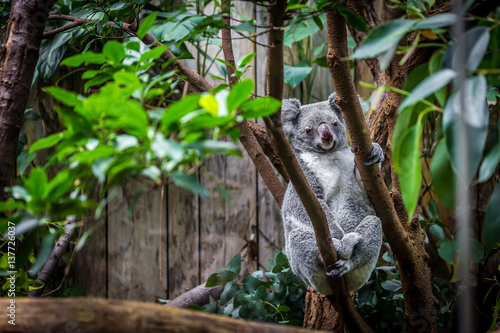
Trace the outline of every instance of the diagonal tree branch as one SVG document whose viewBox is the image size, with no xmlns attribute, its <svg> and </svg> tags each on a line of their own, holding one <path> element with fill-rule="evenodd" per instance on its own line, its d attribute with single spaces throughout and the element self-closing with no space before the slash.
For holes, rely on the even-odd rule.
<svg viewBox="0 0 500 333">
<path fill-rule="evenodd" d="M 59 238 L 51 253 L 49 258 L 40 272 L 37 277 L 37 282 L 32 286 L 38 288 L 29 290 L 28 297 L 41 297 L 43 290 L 43 285 L 47 283 L 52 275 L 66 249 L 70 241 L 76 230 L 74 225 L 75 221 L 75 216 L 67 216 L 67 223 L 65 227 L 65 233 L 59 237 Z"/>
<path fill-rule="evenodd" d="M 222 45 L 225 61 L 231 65 L 226 65 L 228 79 L 231 87 L 237 83 L 237 77 L 233 76 L 236 67 L 233 50 L 232 43 L 231 31 L 228 27 L 230 26 L 230 13 L 231 1 L 227 0 L 222 5 L 222 12 L 225 13 L 224 20 L 226 28 L 222 29 Z M 256 166 L 263 164 L 268 165 L 269 163 L 262 149 L 249 126 L 248 122 L 245 120 L 237 125 L 240 131 L 241 135 L 240 141 L 253 161 Z M 285 192 L 285 189 L 272 169 L 267 168 L 265 169 L 261 167 L 259 171 L 261 175 L 273 196 L 281 208 Z M 268 173 L 272 171 L 272 175 Z"/>
<path fill-rule="evenodd" d="M 319 251 L 326 269 L 337 261 L 338 257 L 333 244 L 325 213 L 315 195 L 310 185 L 304 175 L 291 146 L 283 133 L 280 112 L 268 117 L 264 118 L 269 138 L 274 146 L 295 189 L 311 220 L 314 230 Z M 267 95 L 281 100 L 283 96 L 283 31 L 285 11 L 287 4 L 286 0 L 278 0 L 270 7 L 269 21 L 271 28 L 268 37 L 268 49 L 266 70 L 267 76 Z M 330 286 L 333 291 L 333 296 L 328 297 L 351 332 L 371 332 L 370 327 L 365 323 L 356 310 L 353 302 L 349 295 L 344 278 L 335 278 L 329 277 Z"/>
<path fill-rule="evenodd" d="M 412 223 L 404 228 L 403 224 L 406 220 L 400 220 L 404 215 L 398 216 L 380 171 L 378 167 L 374 165 L 368 166 L 364 164 L 372 150 L 372 145 L 363 113 L 357 97 L 348 61 L 344 60 L 348 57 L 346 24 L 345 19 L 340 15 L 334 12 L 327 12 L 328 52 L 327 59 L 337 95 L 337 102 L 343 112 L 350 135 L 355 155 L 355 161 L 371 202 L 377 214 L 381 218 L 384 233 L 390 244 L 393 252 L 398 259 L 398 266 L 401 277 L 405 304 L 405 313 L 409 331 L 414 332 L 422 327 L 415 327 L 414 317 L 422 318 L 425 323 L 426 332 L 437 332 L 436 316 L 433 301 L 434 297 L 431 288 L 430 276 L 427 266 L 425 249 L 421 230 L 418 224 Z"/>
</svg>

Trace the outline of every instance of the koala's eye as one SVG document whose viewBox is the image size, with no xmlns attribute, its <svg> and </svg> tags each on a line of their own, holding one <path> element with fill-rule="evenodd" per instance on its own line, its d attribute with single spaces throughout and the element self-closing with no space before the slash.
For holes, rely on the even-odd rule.
<svg viewBox="0 0 500 333">
<path fill-rule="evenodd" d="M 307 134 L 310 134 L 312 132 L 312 128 L 310 127 L 306 127 L 305 131 L 306 131 Z"/>
<path fill-rule="evenodd" d="M 335 127 L 339 126 L 338 125 L 338 122 L 336 121 L 335 121 L 331 124 Z"/>
</svg>

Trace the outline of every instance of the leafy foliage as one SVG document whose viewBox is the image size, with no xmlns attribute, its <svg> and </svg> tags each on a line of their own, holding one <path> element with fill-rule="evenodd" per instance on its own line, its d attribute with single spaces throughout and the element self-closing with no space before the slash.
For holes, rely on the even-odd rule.
<svg viewBox="0 0 500 333">
<path fill-rule="evenodd" d="M 427 17 L 411 10 L 406 18 L 388 22 L 374 29 L 352 55 L 354 59 L 388 55 L 389 61 L 398 48 L 399 40 L 411 32 L 416 33 L 415 44 L 410 47 L 399 47 L 399 53 L 407 53 L 403 58 L 403 63 L 419 45 L 418 41 L 420 33 L 437 40 L 438 35 L 447 42 L 439 46 L 428 62 L 414 69 L 408 77 L 404 91 L 388 87 L 382 88 L 391 91 L 395 91 L 406 96 L 401 104 L 392 144 L 394 168 L 399 177 L 403 200 L 411 217 L 422 197 L 422 158 L 432 158 L 431 172 L 432 184 L 424 186 L 424 193 L 430 189 L 445 206 L 455 209 L 455 181 L 463 152 L 463 144 L 468 145 L 470 167 L 468 171 L 467 183 L 483 182 L 493 176 L 500 159 L 500 142 L 498 138 L 499 123 L 489 130 L 490 115 L 498 111 L 497 93 L 499 84 L 496 73 L 488 69 L 500 65 L 498 53 L 495 49 L 498 42 L 495 38 L 499 32 L 498 25 L 494 24 L 500 18 L 498 14 L 491 21 L 480 21 L 479 25 L 468 30 L 464 35 L 457 39 L 452 38 L 449 29 L 445 29 L 456 22 L 457 18 L 455 14 L 447 13 Z M 440 243 L 441 255 L 449 262 L 453 262 L 457 244 L 451 239 L 442 239 Z M 491 250 L 500 236 L 500 231 L 493 227 L 490 217 L 486 223 L 491 232 L 488 236 L 487 251 Z M 465 69 L 465 80 L 460 84 L 456 83 L 461 68 Z M 474 241 L 474 247 L 478 252 L 473 255 L 477 261 L 482 245 Z M 460 142 L 465 130 L 469 135 L 466 143 Z M 487 100 L 497 107 L 490 110 Z"/>
<path fill-rule="evenodd" d="M 132 40 L 124 44 L 112 40 L 105 44 L 101 54 L 89 51 L 65 59 L 61 64 L 72 67 L 90 65 L 99 67 L 85 71 L 82 76 L 86 80 L 84 90 L 95 89 L 96 93 L 86 96 L 57 87 L 49 87 L 44 90 L 60 103 L 57 110 L 65 128 L 62 132 L 51 135 L 32 144 L 27 154 L 31 155 L 42 149 L 52 149 L 53 153 L 45 166 L 35 168 L 18 180 L 17 184 L 9 189 L 12 198 L 0 204 L 0 211 L 7 215 L 0 222 L 0 232 L 7 231 L 8 221 L 16 223 L 16 237 L 22 241 L 23 251 L 33 253 L 35 242 L 24 242 L 40 229 L 42 239 L 36 260 L 32 261 L 30 272 L 33 276 L 42 268 L 68 215 L 86 216 L 89 209 L 96 212 L 94 218 L 99 219 L 107 202 L 105 194 L 129 179 L 141 179 L 144 186 L 141 191 L 148 187 L 153 188 L 170 181 L 203 196 L 208 196 L 208 192 L 192 174 L 205 159 L 214 154 L 241 155 L 234 142 L 239 136 L 239 131 L 233 127 L 243 119 L 268 115 L 279 109 L 281 102 L 268 97 L 249 100 L 255 84 L 250 80 L 244 80 L 235 85 L 230 92 L 226 90 L 198 95 L 189 95 L 172 104 L 169 99 L 176 91 L 179 78 L 171 71 L 154 74 L 149 70 L 159 62 L 158 58 L 165 48 L 159 47 L 141 53 L 138 42 Z M 90 200 L 95 184 L 100 184 L 102 189 L 97 200 Z M 57 167 L 58 173 L 51 178 L 49 168 Z M 76 248 L 81 248 L 88 235 L 84 234 Z"/>
<path fill-rule="evenodd" d="M 243 277 L 240 284 L 238 278 L 241 268 L 241 257 L 238 253 L 229 263 L 226 269 L 222 269 L 217 273 L 212 274 L 207 281 L 206 286 L 211 287 L 220 285 L 224 288 L 219 301 L 211 299 L 210 303 L 201 307 L 195 306 L 194 308 L 210 313 L 215 313 L 233 317 L 266 322 L 275 322 L 301 326 L 304 314 L 304 299 L 307 286 L 291 271 L 288 260 L 282 251 L 275 251 L 274 258 L 268 260 L 269 271 L 265 272 L 260 270 Z"/>
</svg>

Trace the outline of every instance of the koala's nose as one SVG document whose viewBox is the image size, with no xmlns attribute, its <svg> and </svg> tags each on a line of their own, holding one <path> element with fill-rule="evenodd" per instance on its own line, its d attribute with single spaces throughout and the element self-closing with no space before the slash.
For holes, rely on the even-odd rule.
<svg viewBox="0 0 500 333">
<path fill-rule="evenodd" d="M 326 123 L 321 123 L 319 127 L 318 126 L 318 131 L 323 142 L 328 143 L 332 141 L 333 137 L 331 129 Z"/>
</svg>

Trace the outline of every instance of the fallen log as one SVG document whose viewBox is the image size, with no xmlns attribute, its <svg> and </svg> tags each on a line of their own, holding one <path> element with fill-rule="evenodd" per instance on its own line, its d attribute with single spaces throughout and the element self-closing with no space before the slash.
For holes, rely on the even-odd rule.
<svg viewBox="0 0 500 333">
<path fill-rule="evenodd" d="M 32 333 L 43 332 L 119 332 L 123 333 L 148 332 L 205 332 L 209 333 L 240 332 L 312 332 L 298 327 L 254 322 L 203 313 L 190 310 L 167 307 L 156 304 L 131 301 L 90 298 L 55 298 L 51 299 L 27 298 L 18 298 L 11 300 L 5 298 L 0 300 L 0 308 L 7 309 L 7 316 L 0 321 L 0 332 L 28 332 Z"/>
</svg>

